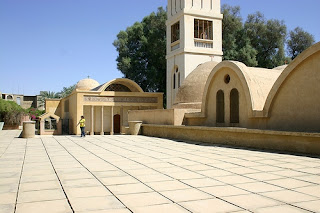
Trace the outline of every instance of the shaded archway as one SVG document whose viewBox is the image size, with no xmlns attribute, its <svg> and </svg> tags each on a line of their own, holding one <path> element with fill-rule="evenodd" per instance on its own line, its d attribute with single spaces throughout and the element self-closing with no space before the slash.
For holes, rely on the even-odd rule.
<svg viewBox="0 0 320 213">
<path fill-rule="evenodd" d="M 121 115 L 117 114 L 115 115 L 114 116 L 114 131 L 113 129 L 114 133 L 120 133 L 120 116 Z"/>
<path fill-rule="evenodd" d="M 217 93 L 216 98 L 216 123 L 224 123 L 225 121 L 225 114 L 224 97 L 224 92 L 221 90 L 220 89 Z"/>
<path fill-rule="evenodd" d="M 230 123 L 239 123 L 239 93 L 237 89 L 232 89 L 230 93 Z"/>
</svg>

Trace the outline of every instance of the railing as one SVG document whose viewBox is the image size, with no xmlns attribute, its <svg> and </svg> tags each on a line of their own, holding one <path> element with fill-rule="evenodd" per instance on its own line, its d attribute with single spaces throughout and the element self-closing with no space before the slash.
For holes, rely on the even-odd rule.
<svg viewBox="0 0 320 213">
<path fill-rule="evenodd" d="M 206 48 L 213 48 L 213 41 L 211 40 L 195 39 L 194 41 L 194 45 L 195 47 Z"/>
</svg>

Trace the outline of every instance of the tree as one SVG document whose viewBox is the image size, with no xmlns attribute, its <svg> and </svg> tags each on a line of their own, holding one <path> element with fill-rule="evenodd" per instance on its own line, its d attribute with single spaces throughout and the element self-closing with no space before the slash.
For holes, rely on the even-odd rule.
<svg viewBox="0 0 320 213">
<path fill-rule="evenodd" d="M 289 39 L 287 42 L 287 49 L 289 56 L 292 60 L 296 57 L 302 52 L 313 44 L 314 44 L 315 40 L 314 41 L 314 36 L 309 33 L 305 31 L 301 28 L 300 27 L 296 27 L 294 30 L 289 32 Z"/>
<path fill-rule="evenodd" d="M 117 37 L 113 44 L 116 48 L 119 54 L 117 58 L 117 67 L 124 75 L 124 77 L 131 79 L 141 86 L 144 91 L 155 92 L 166 92 L 166 61 L 165 57 L 166 53 L 166 27 L 165 23 L 166 19 L 166 12 L 161 6 L 156 13 L 152 13 L 144 18 L 141 22 L 137 22 L 132 26 L 128 27 L 125 31 L 120 31 Z"/>
<path fill-rule="evenodd" d="M 285 64 L 285 59 L 284 46 L 286 35 L 286 26 L 283 21 L 275 20 L 266 20 L 263 14 L 256 12 L 258 13 L 248 15 L 247 19 L 244 25 L 244 29 L 246 32 L 246 34 L 250 40 L 252 45 L 257 51 L 257 59 L 259 67 L 269 68 L 273 68 Z"/>
<path fill-rule="evenodd" d="M 55 99 L 60 98 L 60 97 L 59 93 L 56 93 L 52 91 L 40 91 L 40 97 L 41 95 L 40 102 L 40 106 L 44 106 L 46 98 L 47 99 Z"/>
<path fill-rule="evenodd" d="M 63 98 L 68 96 L 72 93 L 76 86 L 76 84 L 73 85 L 68 87 L 63 87 L 63 89 L 59 92 L 58 93 L 59 98 Z"/>
<path fill-rule="evenodd" d="M 239 61 L 244 63 L 248 66 L 256 66 L 257 64 L 256 56 L 258 52 L 252 47 L 251 42 L 243 28 L 242 19 L 240 15 L 240 7 L 238 6 L 233 7 L 225 4 L 222 7 L 222 12 L 224 15 L 222 28 L 223 44 L 222 46 L 224 55 L 222 57 L 226 60 L 234 60 Z"/>
</svg>

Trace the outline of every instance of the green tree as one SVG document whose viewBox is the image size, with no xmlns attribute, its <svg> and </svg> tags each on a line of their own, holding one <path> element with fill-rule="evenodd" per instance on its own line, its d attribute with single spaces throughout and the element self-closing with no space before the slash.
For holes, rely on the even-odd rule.
<svg viewBox="0 0 320 213">
<path fill-rule="evenodd" d="M 314 44 L 315 40 L 313 35 L 305 31 L 301 28 L 300 27 L 296 27 L 295 29 L 289 32 L 289 39 L 287 42 L 287 49 L 289 56 L 292 60 L 296 57 L 302 52 L 309 47 Z"/>
<path fill-rule="evenodd" d="M 21 121 L 21 116 L 26 114 L 26 111 L 14 101 L 8 101 L 1 99 L 0 100 L 0 121 L 3 122 L 8 125 L 19 125 Z"/>
<path fill-rule="evenodd" d="M 128 27 L 125 31 L 120 31 L 116 39 L 113 44 L 118 51 L 117 64 L 118 69 L 123 73 L 125 78 L 129 78 L 139 84 L 144 91 L 155 92 L 166 92 L 166 61 L 165 57 L 166 53 L 166 27 L 165 23 L 167 18 L 166 12 L 161 6 L 156 13 L 152 13 L 144 18 L 141 22 L 137 22 L 132 26 Z"/>
<path fill-rule="evenodd" d="M 251 42 L 246 33 L 243 26 L 242 19 L 240 13 L 240 6 L 234 6 L 234 7 L 224 4 L 222 7 L 222 13 L 224 14 L 222 28 L 223 44 L 222 46 L 224 55 L 222 56 L 226 60 L 234 60 L 239 61 L 244 63 L 248 66 L 256 66 L 257 64 L 256 56 L 258 52 L 252 47 Z"/>
<path fill-rule="evenodd" d="M 273 68 L 285 64 L 285 57 L 284 46 L 286 35 L 286 26 L 283 21 L 275 20 L 266 20 L 263 14 L 256 12 L 258 13 L 248 15 L 247 19 L 244 25 L 244 27 L 246 34 L 250 40 L 252 45 L 257 51 L 257 59 L 259 67 L 269 68 Z"/>
<path fill-rule="evenodd" d="M 73 85 L 68 87 L 63 87 L 63 88 L 60 92 L 59 91 L 57 96 L 59 96 L 61 98 L 67 97 L 68 96 L 72 93 L 76 86 L 76 84 Z"/>
<path fill-rule="evenodd" d="M 41 98 L 40 99 L 40 106 L 44 106 L 46 98 L 47 99 L 55 99 L 60 98 L 60 94 L 52 91 L 41 91 L 40 94 Z"/>
</svg>

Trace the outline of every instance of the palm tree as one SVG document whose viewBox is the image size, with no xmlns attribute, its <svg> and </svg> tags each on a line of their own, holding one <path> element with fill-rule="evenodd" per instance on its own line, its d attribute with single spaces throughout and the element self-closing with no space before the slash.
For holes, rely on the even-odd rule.
<svg viewBox="0 0 320 213">
<path fill-rule="evenodd" d="M 47 99 L 54 99 L 61 98 L 61 94 L 60 93 L 56 93 L 52 91 L 40 91 L 40 97 L 41 95 L 40 102 L 40 106 L 44 106 L 46 98 Z"/>
</svg>

